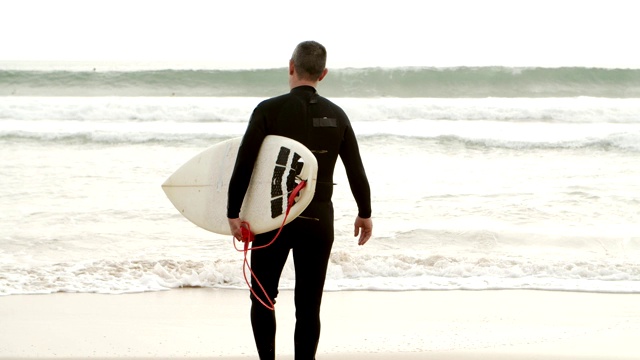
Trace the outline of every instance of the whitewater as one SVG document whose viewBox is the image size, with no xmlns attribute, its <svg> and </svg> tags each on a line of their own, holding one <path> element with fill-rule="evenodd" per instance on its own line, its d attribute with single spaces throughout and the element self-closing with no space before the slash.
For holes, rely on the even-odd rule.
<svg viewBox="0 0 640 360">
<path fill-rule="evenodd" d="M 537 68 L 404 68 L 400 69 L 337 69 L 319 85 L 319 92 L 342 106 L 350 117 L 359 140 L 373 195 L 374 238 L 364 247 L 358 247 L 351 231 L 356 209 L 340 162 L 335 177 L 336 236 L 326 290 L 529 289 L 640 293 L 640 82 L 639 69 Z M 0 199 L 0 295 L 66 292 L 124 293 L 190 287 L 244 288 L 241 253 L 235 251 L 231 238 L 200 230 L 182 217 L 166 198 L 159 186 L 178 166 L 209 145 L 242 135 L 254 106 L 264 98 L 287 91 L 285 70 L 146 69 L 56 68 L 23 69 L 4 65 L 0 70 L 0 156 L 2 160 Z M 293 287 L 292 263 L 287 264 L 280 287 Z"/>
</svg>

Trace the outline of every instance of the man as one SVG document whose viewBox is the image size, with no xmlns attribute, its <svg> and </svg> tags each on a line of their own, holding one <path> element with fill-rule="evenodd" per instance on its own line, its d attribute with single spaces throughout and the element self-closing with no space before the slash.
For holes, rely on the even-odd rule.
<svg viewBox="0 0 640 360">
<path fill-rule="evenodd" d="M 348 118 L 342 109 L 325 98 L 318 95 L 315 88 L 326 75 L 326 49 L 319 43 L 307 40 L 297 46 L 289 63 L 289 93 L 263 101 L 255 108 L 241 144 L 229 188 L 227 214 L 232 235 L 240 241 L 244 241 L 241 229 L 240 209 L 262 141 L 268 135 L 279 135 L 294 139 L 308 147 L 318 159 L 318 170 L 316 190 L 313 200 L 301 215 L 284 227 L 276 241 L 271 246 L 251 252 L 251 267 L 255 276 L 252 280 L 252 296 L 251 319 L 254 336 L 260 359 L 275 359 L 276 313 L 262 304 L 259 298 L 265 303 L 275 302 L 278 291 L 279 279 L 289 253 L 292 249 L 295 269 L 295 290 L 296 322 L 294 339 L 296 360 L 314 359 L 320 335 L 320 306 L 329 258 L 334 237 L 334 227 L 333 206 L 331 200 L 333 189 L 333 174 L 338 155 L 344 163 L 350 186 L 358 207 L 358 213 L 354 226 L 354 236 L 359 236 L 358 245 L 364 245 L 372 235 L 370 189 L 360 155 L 357 141 Z M 276 231 L 256 235 L 253 246 L 257 247 L 269 243 L 275 236 Z M 256 277 L 264 289 L 264 293 L 256 281 Z"/>
</svg>

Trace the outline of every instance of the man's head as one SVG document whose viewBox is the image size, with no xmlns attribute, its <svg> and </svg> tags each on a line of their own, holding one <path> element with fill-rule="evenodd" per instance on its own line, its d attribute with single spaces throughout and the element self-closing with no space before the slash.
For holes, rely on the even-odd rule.
<svg viewBox="0 0 640 360">
<path fill-rule="evenodd" d="M 290 74 L 293 75 L 294 68 L 298 79 L 298 80 L 314 82 L 320 81 L 326 74 L 326 61 L 327 53 L 324 46 L 314 41 L 306 41 L 297 45 L 290 61 Z"/>
</svg>

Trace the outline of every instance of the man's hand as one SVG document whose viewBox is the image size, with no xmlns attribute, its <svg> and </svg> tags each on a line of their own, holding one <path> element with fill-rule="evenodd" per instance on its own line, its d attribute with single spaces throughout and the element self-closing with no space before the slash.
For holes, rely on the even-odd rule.
<svg viewBox="0 0 640 360">
<path fill-rule="evenodd" d="M 370 238 L 372 234 L 372 227 L 373 227 L 371 218 L 364 219 L 358 216 L 355 221 L 354 226 L 354 237 L 360 236 L 358 241 L 358 245 L 364 245 Z"/>
<path fill-rule="evenodd" d="M 234 238 L 238 240 L 239 241 L 244 242 L 242 231 L 242 220 L 239 218 L 231 219 L 229 218 L 228 220 L 230 231 Z"/>
</svg>

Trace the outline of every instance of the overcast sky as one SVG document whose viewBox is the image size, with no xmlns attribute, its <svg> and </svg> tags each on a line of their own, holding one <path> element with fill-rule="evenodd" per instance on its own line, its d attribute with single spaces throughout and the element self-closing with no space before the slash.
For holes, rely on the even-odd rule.
<svg viewBox="0 0 640 360">
<path fill-rule="evenodd" d="M 580 66 L 640 68 L 640 49 L 638 45 L 640 1 L 630 0 L 452 0 L 429 1 L 321 0 L 316 1 L 234 0 L 0 0 L 3 15 L 0 24 L 0 61 L 205 61 L 219 68 L 265 68 L 285 66 L 295 45 L 302 40 L 312 39 L 323 43 L 329 51 L 329 67 L 410 66 Z"/>
</svg>

